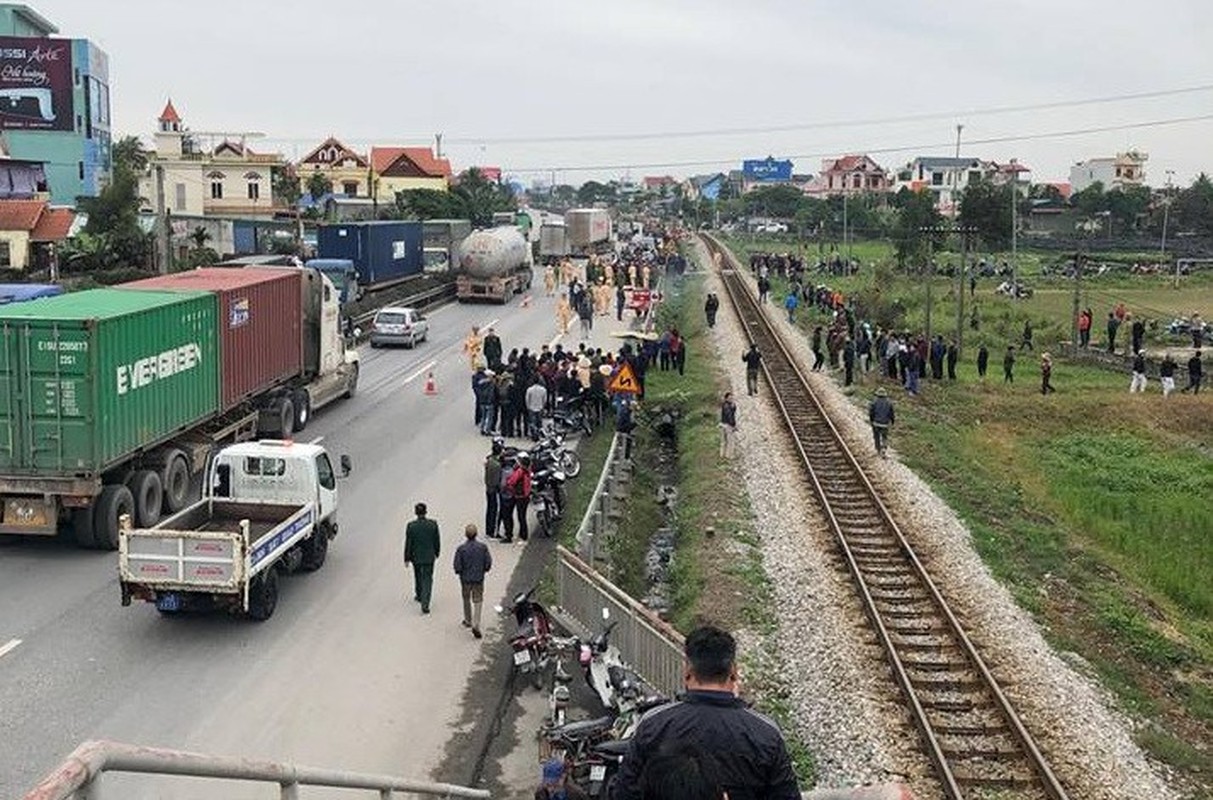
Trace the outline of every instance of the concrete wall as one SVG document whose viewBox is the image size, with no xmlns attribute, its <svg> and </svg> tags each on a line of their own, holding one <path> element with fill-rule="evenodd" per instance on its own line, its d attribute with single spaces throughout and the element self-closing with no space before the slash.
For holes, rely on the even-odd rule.
<svg viewBox="0 0 1213 800">
<path fill-rule="evenodd" d="M 25 270 L 28 266 L 30 243 L 29 233 L 25 231 L 0 231 L 0 242 L 5 242 L 9 244 L 9 264 L 0 266 L 0 268 L 19 270 Z"/>
</svg>

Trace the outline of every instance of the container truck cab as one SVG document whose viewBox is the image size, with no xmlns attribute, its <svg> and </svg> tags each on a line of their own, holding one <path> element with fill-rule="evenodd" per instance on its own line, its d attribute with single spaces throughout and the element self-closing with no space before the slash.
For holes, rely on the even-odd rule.
<svg viewBox="0 0 1213 800">
<path fill-rule="evenodd" d="M 123 606 L 137 599 L 153 603 L 161 613 L 222 608 L 260 621 L 271 617 L 278 602 L 278 574 L 318 570 L 325 562 L 329 541 L 337 535 L 338 478 L 350 474 L 349 456 L 341 456 L 339 473 L 323 446 L 278 440 L 234 444 L 219 451 L 210 465 L 203 499 L 151 528 L 136 528 L 127 514 L 122 519 L 119 547 L 119 573 Z"/>
</svg>

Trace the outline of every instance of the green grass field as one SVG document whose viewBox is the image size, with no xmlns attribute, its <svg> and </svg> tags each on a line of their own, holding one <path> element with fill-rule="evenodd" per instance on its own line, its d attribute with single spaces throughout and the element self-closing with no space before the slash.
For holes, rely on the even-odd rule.
<svg viewBox="0 0 1213 800">
<path fill-rule="evenodd" d="M 1016 302 L 994 295 L 989 278 L 978 285 L 979 330 L 968 329 L 957 383 L 926 381 L 919 399 L 896 392 L 898 423 L 893 442 L 905 462 L 926 479 L 969 525 L 975 546 L 992 571 L 1037 618 L 1056 647 L 1082 655 L 1127 710 L 1148 720 L 1137 741 L 1156 757 L 1176 768 L 1197 798 L 1213 793 L 1213 610 L 1213 416 L 1213 395 L 1162 397 L 1154 380 L 1145 395 L 1128 395 L 1128 374 L 1056 359 L 1053 380 L 1057 394 L 1040 396 L 1036 355 L 1069 338 L 1074 287 L 1062 281 L 1040 282 L 1033 298 Z M 1093 341 L 1104 341 L 1103 318 L 1121 300 L 1133 314 L 1164 321 L 1194 311 L 1213 315 L 1213 276 L 1187 278 L 1176 291 L 1162 275 L 1084 280 L 1081 299 L 1096 312 Z M 879 291 L 903 310 L 902 325 L 909 330 L 922 329 L 926 291 L 920 279 L 891 275 Z M 1036 352 L 1019 354 L 1014 385 L 1001 382 L 1001 350 L 1018 341 L 1024 318 L 1034 322 Z M 956 325 L 954 284 L 937 278 L 934 284 L 933 330 L 951 335 Z M 977 341 L 992 347 L 991 379 L 978 383 L 973 362 Z M 823 278 L 846 293 L 871 291 L 872 269 L 848 279 Z M 1151 349 L 1169 347 L 1186 358 L 1190 340 L 1168 337 L 1156 330 L 1146 336 Z M 735 248 L 744 259 L 752 248 L 783 253 L 787 248 L 758 240 Z M 798 322 L 805 331 L 825 320 L 802 308 Z M 861 403 L 876 385 L 870 375 L 856 393 Z"/>
</svg>

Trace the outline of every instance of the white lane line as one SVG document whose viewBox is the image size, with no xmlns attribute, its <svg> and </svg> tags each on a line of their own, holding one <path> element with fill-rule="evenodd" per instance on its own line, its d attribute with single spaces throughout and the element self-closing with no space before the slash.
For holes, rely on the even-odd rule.
<svg viewBox="0 0 1213 800">
<path fill-rule="evenodd" d="M 486 330 L 493 327 L 500 322 L 498 318 L 494 318 L 488 322 L 483 324 L 478 327 L 478 330 Z"/>
<path fill-rule="evenodd" d="M 307 444 L 314 445 L 318 445 L 322 443 L 325 437 L 323 435 L 315 438 Z"/>
<path fill-rule="evenodd" d="M 549 342 L 548 347 L 549 349 L 553 349 L 556 345 L 562 339 L 565 334 L 563 333 L 559 333 L 554 336 L 554 338 Z"/>
<path fill-rule="evenodd" d="M 436 360 L 432 360 L 409 375 L 404 379 L 403 383 L 407 385 L 423 374 L 432 369 L 436 365 L 437 361 Z"/>
<path fill-rule="evenodd" d="M 8 641 L 7 643 L 0 647 L 0 657 L 4 656 L 16 649 L 20 644 L 21 646 L 23 640 L 14 638 Z"/>
</svg>

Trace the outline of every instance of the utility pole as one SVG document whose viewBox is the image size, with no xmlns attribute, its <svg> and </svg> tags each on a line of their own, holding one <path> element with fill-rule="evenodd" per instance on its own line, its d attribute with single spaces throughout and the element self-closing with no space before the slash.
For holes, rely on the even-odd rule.
<svg viewBox="0 0 1213 800">
<path fill-rule="evenodd" d="M 1017 248 L 1018 216 L 1018 189 L 1017 185 L 1018 173 L 1018 159 L 1012 158 L 1010 162 L 1012 169 L 1012 189 L 1011 204 L 1012 220 L 1011 233 L 1012 255 L 1012 284 L 1015 289 L 1012 294 L 1013 299 L 1018 299 L 1018 271 Z"/>
<path fill-rule="evenodd" d="M 1164 216 L 1160 247 L 1160 253 L 1161 257 L 1165 262 L 1166 256 L 1166 242 L 1169 219 L 1169 211 L 1172 199 L 1171 193 L 1173 170 L 1166 170 L 1167 181 L 1164 190 Z M 1178 258 L 1176 261 L 1176 268 L 1173 281 L 1173 287 L 1178 289 L 1179 281 L 1179 275 Z"/>
<path fill-rule="evenodd" d="M 848 236 L 848 194 L 844 186 L 843 201 L 843 249 L 847 254 L 848 261 L 847 268 L 848 275 L 850 270 L 850 254 Z"/>
<path fill-rule="evenodd" d="M 976 232 L 977 228 L 967 226 L 955 228 L 961 238 L 961 263 L 957 278 L 957 311 L 956 346 L 959 353 L 963 353 L 963 336 L 965 320 L 965 280 L 966 272 L 969 267 L 968 259 L 970 236 Z"/>
<path fill-rule="evenodd" d="M 1080 311 L 1081 277 L 1086 256 L 1081 252 L 1076 252 L 1074 259 L 1074 288 L 1072 302 L 1072 345 L 1076 350 L 1079 341 L 1078 320 Z"/>
<path fill-rule="evenodd" d="M 934 247 L 933 240 L 930 240 L 928 250 L 928 258 L 926 266 L 926 296 L 925 319 L 925 334 L 929 343 L 931 337 L 931 318 L 933 302 L 932 293 L 932 285 L 934 274 Z"/>
<path fill-rule="evenodd" d="M 170 265 L 170 225 L 168 212 L 165 199 L 164 178 L 164 166 L 158 163 L 154 168 L 156 187 L 157 221 L 157 269 L 160 274 L 168 274 Z"/>
<path fill-rule="evenodd" d="M 961 174 L 959 164 L 955 164 L 953 168 L 954 184 L 953 188 L 952 207 L 952 217 L 955 218 L 959 216 L 959 202 L 961 178 Z M 958 161 L 960 157 L 961 141 L 961 136 L 964 124 L 956 124 L 956 136 L 955 157 Z"/>
</svg>

